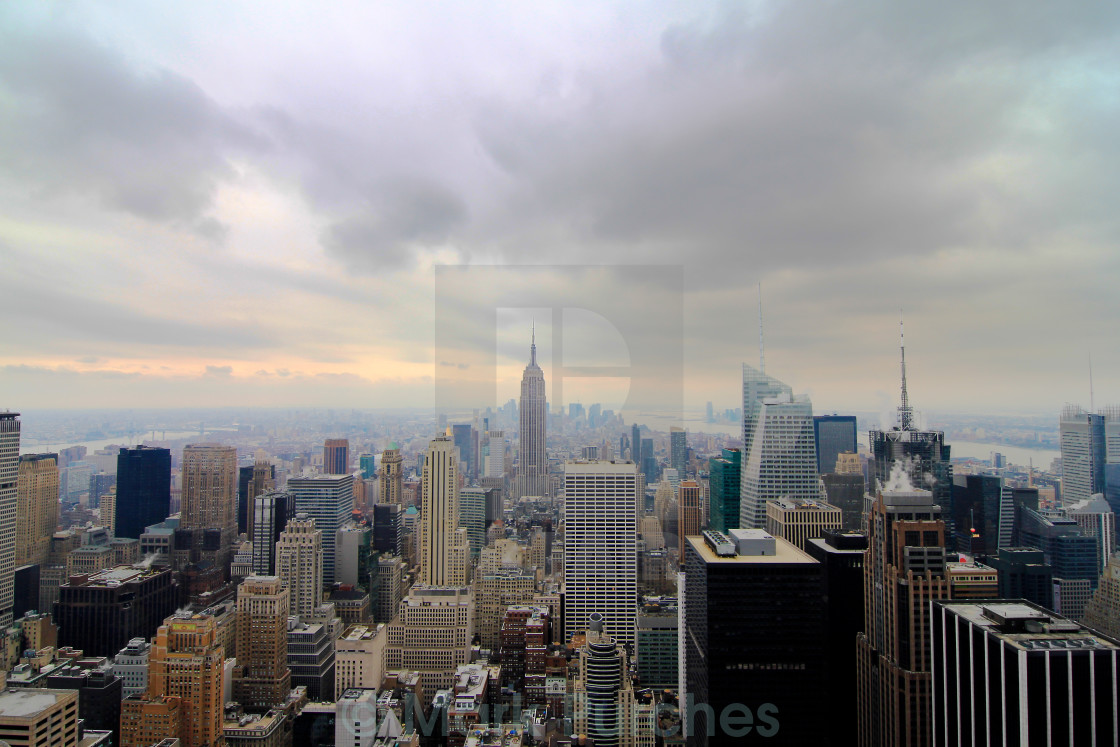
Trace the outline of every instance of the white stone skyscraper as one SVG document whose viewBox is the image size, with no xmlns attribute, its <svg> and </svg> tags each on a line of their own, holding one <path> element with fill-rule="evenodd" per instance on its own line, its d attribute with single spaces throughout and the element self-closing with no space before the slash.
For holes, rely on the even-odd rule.
<svg viewBox="0 0 1120 747">
<path fill-rule="evenodd" d="M 542 370 L 536 362 L 535 330 L 532 337 L 530 361 L 523 373 L 519 406 L 519 443 L 517 491 L 519 496 L 548 495 L 549 489 L 548 462 L 546 448 L 547 405 L 546 398 L 546 386 Z"/>
<path fill-rule="evenodd" d="M 0 630 L 5 630 L 13 624 L 15 554 L 17 511 L 20 428 L 19 413 L 0 412 Z"/>
<path fill-rule="evenodd" d="M 1062 475 L 1061 492 L 1063 502 L 1070 503 L 1089 499 L 1092 495 L 1105 492 L 1105 462 L 1120 462 L 1120 408 L 1114 407 L 1105 408 L 1098 413 L 1089 413 L 1076 406 L 1071 405 L 1063 409 L 1060 419 L 1060 444 L 1062 463 Z"/>
<path fill-rule="evenodd" d="M 420 583 L 436 586 L 462 586 L 466 584 L 469 549 L 469 541 L 466 531 L 459 528 L 459 462 L 456 448 L 450 438 L 440 437 L 431 441 L 425 457 L 422 475 L 421 529 L 420 544 Z"/>
<path fill-rule="evenodd" d="M 766 529 L 766 501 L 782 498 L 821 498 L 821 492 L 817 468 L 811 404 L 807 397 L 794 397 L 789 386 L 749 366 L 744 364 L 743 405 L 743 454 L 740 490 L 740 528 Z"/>
<path fill-rule="evenodd" d="M 639 486 L 637 466 L 629 461 L 580 460 L 566 463 L 564 479 L 564 520 L 565 542 L 564 573 L 565 585 L 564 640 L 586 629 L 589 614 L 598 613 L 605 617 L 607 633 L 621 643 L 635 644 L 637 615 L 637 518 L 634 510 Z"/>
</svg>

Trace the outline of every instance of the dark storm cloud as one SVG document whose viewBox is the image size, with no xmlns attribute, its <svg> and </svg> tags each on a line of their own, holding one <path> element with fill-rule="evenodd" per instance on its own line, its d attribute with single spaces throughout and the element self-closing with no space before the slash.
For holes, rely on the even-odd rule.
<svg viewBox="0 0 1120 747">
<path fill-rule="evenodd" d="M 45 194 L 72 192 L 92 195 L 105 206 L 151 220 L 184 226 L 207 238 L 222 239 L 226 229 L 206 214 L 219 181 L 231 175 L 230 155 L 259 150 L 266 146 L 257 134 L 228 115 L 191 80 L 165 69 L 138 70 L 126 64 L 122 56 L 77 33 L 27 27 L 12 21 L 0 30 L 0 138 L 5 144 L 0 159 L 0 171 Z"/>
<path fill-rule="evenodd" d="M 508 214 L 494 222 L 516 239 L 502 244 L 506 258 L 525 259 L 540 250 L 521 240 L 527 220 L 556 229 L 553 252 L 561 246 L 584 259 L 609 251 L 618 261 L 658 258 L 724 263 L 704 281 L 721 286 L 784 267 L 827 267 L 903 254 L 920 256 L 960 244 L 1022 248 L 1082 230 L 1114 241 L 1119 235 L 1116 213 L 1099 194 L 1114 185 L 1118 150 L 1107 123 L 1115 121 L 1114 106 L 1098 104 L 1093 76 L 1116 62 L 1116 8 L 937 6 L 936 11 L 899 4 L 777 4 L 770 15 L 724 14 L 708 24 L 670 26 L 662 35 L 663 64 L 633 82 L 594 81 L 586 105 L 560 119 L 500 105 L 477 118 L 478 137 L 494 161 L 514 177 L 533 186 L 512 197 Z"/>
</svg>

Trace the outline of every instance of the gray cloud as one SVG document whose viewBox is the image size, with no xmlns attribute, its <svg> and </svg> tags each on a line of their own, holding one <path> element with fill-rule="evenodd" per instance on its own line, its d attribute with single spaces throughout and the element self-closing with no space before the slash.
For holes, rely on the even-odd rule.
<svg viewBox="0 0 1120 747">
<path fill-rule="evenodd" d="M 331 225 L 322 240 L 329 253 L 352 268 L 371 273 L 390 272 L 411 266 L 410 250 L 446 241 L 453 230 L 465 222 L 467 210 L 463 201 L 450 191 L 438 185 L 419 183 L 399 183 L 391 186 L 369 200 L 361 211 Z"/>
<path fill-rule="evenodd" d="M 80 34 L 49 27 L 31 27 L 13 22 L 0 29 L 0 104 L 6 115 L 0 118 L 0 138 L 6 143 L 0 160 L 0 171 L 48 194 L 74 192 L 91 195 L 107 207 L 149 220 L 177 224 L 208 238 L 221 240 L 226 229 L 207 215 L 217 183 L 232 176 L 231 155 L 240 152 L 256 152 L 267 146 L 261 137 L 216 104 L 193 81 L 164 68 L 141 70 L 127 64 L 121 55 Z"/>
</svg>

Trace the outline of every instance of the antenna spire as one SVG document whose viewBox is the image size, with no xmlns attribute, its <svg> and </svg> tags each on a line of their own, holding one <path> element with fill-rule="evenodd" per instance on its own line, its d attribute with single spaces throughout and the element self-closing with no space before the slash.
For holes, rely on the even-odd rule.
<svg viewBox="0 0 1120 747">
<path fill-rule="evenodd" d="M 531 358 L 530 365 L 536 365 L 536 356 L 535 333 L 535 317 L 532 324 L 531 351 Z"/>
<path fill-rule="evenodd" d="M 761 281 L 758 284 L 758 301 L 759 309 L 758 313 L 759 331 L 759 369 L 761 373 L 765 373 L 764 343 L 763 328 L 762 299 Z"/>
<path fill-rule="evenodd" d="M 900 308 L 900 341 L 901 363 L 901 403 L 899 409 L 900 424 L 901 430 L 906 431 L 912 430 L 912 426 L 913 410 L 909 403 L 908 396 L 906 374 L 904 330 L 904 324 L 902 311 Z"/>
<path fill-rule="evenodd" d="M 1091 351 L 1088 355 L 1089 373 L 1090 397 L 1090 412 L 1095 412 L 1094 391 L 1092 365 Z"/>
</svg>

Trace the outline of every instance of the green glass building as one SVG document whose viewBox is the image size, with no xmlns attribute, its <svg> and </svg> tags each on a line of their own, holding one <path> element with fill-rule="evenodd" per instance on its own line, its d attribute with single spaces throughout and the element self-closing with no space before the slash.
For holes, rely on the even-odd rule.
<svg viewBox="0 0 1120 747">
<path fill-rule="evenodd" d="M 710 528 L 723 532 L 740 526 L 740 480 L 742 451 L 737 448 L 724 448 L 720 457 L 709 458 L 710 515 Z"/>
</svg>

